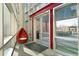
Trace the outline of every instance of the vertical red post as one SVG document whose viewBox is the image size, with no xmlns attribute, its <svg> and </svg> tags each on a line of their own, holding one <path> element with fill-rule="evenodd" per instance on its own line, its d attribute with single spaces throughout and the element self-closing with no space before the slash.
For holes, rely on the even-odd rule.
<svg viewBox="0 0 79 59">
<path fill-rule="evenodd" d="M 53 49 L 53 9 L 50 9 L 50 48 Z"/>
</svg>

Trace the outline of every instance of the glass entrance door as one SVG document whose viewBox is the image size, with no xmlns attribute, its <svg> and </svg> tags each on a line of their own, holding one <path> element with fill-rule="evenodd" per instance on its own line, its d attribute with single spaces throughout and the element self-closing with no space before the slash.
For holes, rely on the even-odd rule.
<svg viewBox="0 0 79 59">
<path fill-rule="evenodd" d="M 49 13 L 45 14 L 42 16 L 42 42 L 44 42 L 45 46 L 49 47 L 49 39 L 50 41 L 49 36 Z"/>
<path fill-rule="evenodd" d="M 66 55 L 78 55 L 78 36 L 77 38 L 78 32 L 77 33 L 78 29 L 78 20 L 76 12 L 77 10 L 76 11 L 77 7 L 76 9 L 77 4 L 73 3 L 74 4 L 65 4 L 55 9 L 55 13 L 56 27 L 56 35 L 55 40 L 56 50 L 59 52 L 61 52 L 61 54 Z"/>
<path fill-rule="evenodd" d="M 45 13 L 40 15 L 40 16 L 37 16 L 37 19 L 38 21 L 36 22 L 38 24 L 36 26 L 38 30 L 36 31 L 37 32 L 37 36 L 39 36 L 39 39 L 37 39 L 37 41 L 40 44 L 44 45 L 45 46 L 49 47 L 49 12 L 45 12 Z M 37 38 L 38 38 L 38 37 Z"/>
</svg>

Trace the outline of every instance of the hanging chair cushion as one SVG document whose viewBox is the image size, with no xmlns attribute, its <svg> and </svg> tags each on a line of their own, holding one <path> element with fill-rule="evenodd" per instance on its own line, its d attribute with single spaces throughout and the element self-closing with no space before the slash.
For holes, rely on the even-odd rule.
<svg viewBox="0 0 79 59">
<path fill-rule="evenodd" d="M 18 32 L 16 37 L 17 41 L 19 44 L 23 44 L 27 42 L 28 38 L 28 35 L 24 29 L 25 28 L 21 28 L 19 32 Z"/>
</svg>

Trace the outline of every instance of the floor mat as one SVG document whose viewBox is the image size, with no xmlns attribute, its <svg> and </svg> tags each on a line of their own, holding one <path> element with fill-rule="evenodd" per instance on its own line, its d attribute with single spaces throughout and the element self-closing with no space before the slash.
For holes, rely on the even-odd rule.
<svg viewBox="0 0 79 59">
<path fill-rule="evenodd" d="M 34 42 L 33 43 L 25 44 L 26 47 L 32 50 L 40 53 L 47 49 L 48 47 L 42 45 Z"/>
</svg>

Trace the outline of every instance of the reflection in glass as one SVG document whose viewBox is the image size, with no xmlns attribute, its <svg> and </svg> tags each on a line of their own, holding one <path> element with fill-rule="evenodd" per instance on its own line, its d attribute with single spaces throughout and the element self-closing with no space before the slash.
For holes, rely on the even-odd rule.
<svg viewBox="0 0 79 59">
<path fill-rule="evenodd" d="M 77 55 L 78 51 L 77 45 L 78 47 L 77 40 L 78 42 L 77 35 L 77 31 L 78 23 L 78 19 L 76 18 L 72 19 L 70 19 L 59 21 L 56 22 L 57 26 L 56 35 L 56 48 L 64 52 L 71 54 L 73 54 Z"/>
<path fill-rule="evenodd" d="M 73 9 L 77 9 L 73 7 L 74 6 L 74 4 L 73 5 L 72 4 L 64 7 L 57 11 L 56 14 L 57 16 L 56 16 L 56 19 L 57 21 L 56 21 L 56 38 L 55 39 L 56 41 L 55 42 L 56 43 L 56 49 L 61 51 L 65 53 L 67 53 L 66 55 L 71 54 L 71 55 L 78 55 L 78 38 L 77 38 L 77 35 L 78 34 L 77 31 L 78 29 L 77 28 L 78 28 L 78 19 L 76 15 L 76 10 L 73 11 L 73 16 L 72 13 L 70 13 L 72 10 L 70 10 L 71 7 L 73 7 Z M 63 10 L 63 13 L 62 13 L 64 15 L 64 17 L 61 17 L 57 15 L 58 14 L 62 12 L 60 10 Z M 71 11 L 69 13 L 67 11 Z M 67 7 L 65 8 L 65 7 Z M 64 8 L 65 8 L 65 9 Z M 66 9 L 67 8 L 67 9 Z M 58 13 L 57 13 L 58 12 Z M 67 13 L 68 13 L 68 14 Z M 69 13 L 70 13 L 70 14 Z M 75 15 L 74 15 L 75 14 Z"/>
<path fill-rule="evenodd" d="M 37 40 L 39 44 L 41 44 L 47 47 L 49 47 L 49 12 L 47 12 L 37 17 L 36 26 L 37 36 L 39 36 L 39 40 Z"/>
</svg>

